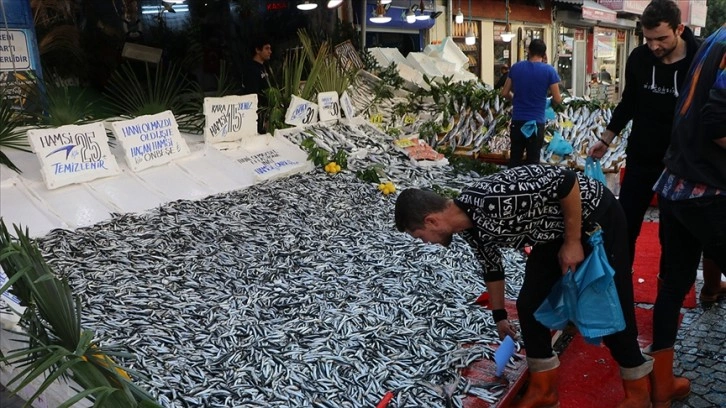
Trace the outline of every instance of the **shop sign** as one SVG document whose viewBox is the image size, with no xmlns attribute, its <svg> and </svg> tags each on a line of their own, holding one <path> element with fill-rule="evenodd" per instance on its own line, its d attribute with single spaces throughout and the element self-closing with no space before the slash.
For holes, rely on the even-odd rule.
<svg viewBox="0 0 726 408">
<path fill-rule="evenodd" d="M 29 130 L 27 134 L 29 143 L 40 162 L 41 173 L 47 188 L 52 189 L 68 185 L 87 182 L 100 178 L 117 175 L 120 171 L 114 156 L 110 150 L 103 122 L 96 122 L 91 124 L 81 125 L 69 125 L 56 128 L 36 129 Z"/>
<path fill-rule="evenodd" d="M 256 94 L 250 94 L 242 96 L 236 95 L 221 97 L 208 97 L 204 98 L 204 113 L 205 117 L 204 138 L 206 143 L 227 142 L 239 140 L 246 136 L 250 135 L 257 134 L 257 118 L 258 98 Z"/>
<path fill-rule="evenodd" d="M 152 167 L 168 163 L 176 159 L 188 155 L 190 151 L 185 141 L 179 132 L 177 123 L 172 112 L 168 110 L 158 114 L 142 116 L 128 120 L 112 122 L 111 127 L 116 138 L 123 148 L 126 162 L 131 170 L 137 172 Z"/>
<path fill-rule="evenodd" d="M 626 12 L 634 14 L 641 15 L 645 9 L 649 2 L 650 1 L 634 0 L 599 0 L 599 4 L 609 8 L 612 10 L 617 11 Z"/>
<path fill-rule="evenodd" d="M 341 108 L 346 118 L 352 119 L 355 114 L 355 109 L 353 105 L 352 100 L 348 94 L 347 91 L 343 91 L 340 97 L 340 102 Z"/>
<path fill-rule="evenodd" d="M 7 0 L 0 0 L 3 20 L 0 21 L 0 68 L 0 88 L 4 90 L 3 97 L 9 100 L 15 108 L 22 109 L 26 99 L 25 95 L 29 86 L 41 76 L 40 58 L 34 29 L 33 16 L 29 1 Z"/>
<path fill-rule="evenodd" d="M 617 13 L 592 1 L 584 1 L 582 8 L 582 18 L 585 19 L 600 21 L 617 22 Z"/>
<path fill-rule="evenodd" d="M 321 92 L 318 94 L 319 116 L 320 121 L 336 120 L 340 118 L 340 106 L 339 99 L 338 95 L 336 91 L 330 91 L 328 92 Z"/>
</svg>

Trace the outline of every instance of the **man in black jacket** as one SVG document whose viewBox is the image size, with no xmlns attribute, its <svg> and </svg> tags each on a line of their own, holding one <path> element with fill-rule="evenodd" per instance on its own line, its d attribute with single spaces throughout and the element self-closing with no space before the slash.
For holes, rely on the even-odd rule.
<svg viewBox="0 0 726 408">
<path fill-rule="evenodd" d="M 602 157 L 615 137 L 632 118 L 632 129 L 627 140 L 626 170 L 621 186 L 619 200 L 626 215 L 631 261 L 634 261 L 636 241 L 641 229 L 642 221 L 654 194 L 651 189 L 663 170 L 663 158 L 670 141 L 671 127 L 676 101 L 686 80 L 686 74 L 699 45 L 690 30 L 681 23 L 680 8 L 671 0 L 654 0 L 645 9 L 641 18 L 646 44 L 634 49 L 626 62 L 625 86 L 621 100 L 613 112 L 612 118 L 600 138 L 590 149 L 588 154 L 596 158 Z"/>
<path fill-rule="evenodd" d="M 245 94 L 258 94 L 258 133 L 263 135 L 266 131 L 265 120 L 265 114 L 264 110 L 267 106 L 267 99 L 264 92 L 269 86 L 269 78 L 270 74 L 266 64 L 270 60 L 272 52 L 271 48 L 270 41 L 261 37 L 254 40 L 251 49 L 252 58 L 248 61 L 243 68 L 243 79 Z"/>
<path fill-rule="evenodd" d="M 684 298 L 694 283 L 702 251 L 709 256 L 722 271 L 726 271 L 726 24 L 707 39 L 696 55 L 687 76 L 687 81 L 676 106 L 671 142 L 664 159 L 666 167 L 654 188 L 659 195 L 661 257 L 660 270 L 660 283 L 653 315 L 653 343 L 649 351 L 654 358 L 653 379 L 653 406 L 670 406 L 672 400 L 688 395 L 690 384 L 686 378 L 673 377 L 674 344 L 676 340 L 680 311 Z"/>
</svg>

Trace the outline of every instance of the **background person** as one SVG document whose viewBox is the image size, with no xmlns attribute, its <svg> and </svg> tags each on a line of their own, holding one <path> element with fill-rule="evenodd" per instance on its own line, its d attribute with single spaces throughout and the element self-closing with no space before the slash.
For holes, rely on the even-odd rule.
<svg viewBox="0 0 726 408">
<path fill-rule="evenodd" d="M 542 40 L 533 39 L 528 47 L 528 60 L 518 62 L 511 67 L 508 77 L 500 93 L 505 98 L 512 100 L 513 108 L 512 119 L 510 127 L 510 168 L 525 164 L 535 164 L 540 162 L 541 150 L 544 141 L 545 111 L 548 89 L 552 95 L 552 106 L 562 103 L 559 88 L 560 79 L 554 68 L 546 63 L 546 45 Z M 523 158 L 526 150 L 526 160 Z"/>
<path fill-rule="evenodd" d="M 646 44 L 633 49 L 626 63 L 625 84 L 621 101 L 614 110 L 610 122 L 598 141 L 589 149 L 588 155 L 598 159 L 603 157 L 616 135 L 632 120 L 632 128 L 627 140 L 625 174 L 620 188 L 619 199 L 626 216 L 631 263 L 634 259 L 636 243 L 645 214 L 654 196 L 652 188 L 663 169 L 663 157 L 670 141 L 671 127 L 676 101 L 686 77 L 687 71 L 699 45 L 690 30 L 681 23 L 681 14 L 677 4 L 670 0 L 654 0 L 646 7 L 641 17 Z"/>
<path fill-rule="evenodd" d="M 258 119 L 257 130 L 260 135 L 266 133 L 266 129 L 265 120 L 266 116 L 265 112 L 268 105 L 265 91 L 270 85 L 270 72 L 267 63 L 270 60 L 272 52 L 270 41 L 265 38 L 258 38 L 252 41 L 251 58 L 243 67 L 243 81 L 245 94 L 258 94 Z"/>
<path fill-rule="evenodd" d="M 452 242 L 453 234 L 460 234 L 472 248 L 482 266 L 499 337 L 517 336 L 504 308 L 504 272 L 501 249 L 533 246 L 526 263 L 524 281 L 517 300 L 517 307 L 530 373 L 529 386 L 518 407 L 542 407 L 558 405 L 557 380 L 559 361 L 552 349 L 550 330 L 535 319 L 534 313 L 546 298 L 557 281 L 569 270 L 575 271 L 577 266 L 591 250 L 586 232 L 592 231 L 596 223 L 601 227 L 608 260 L 615 271 L 614 281 L 626 324 L 623 331 L 604 337 L 603 341 L 619 365 L 626 397 L 619 407 L 650 407 L 649 374 L 652 368 L 651 359 L 642 354 L 637 341 L 630 262 L 622 211 L 615 197 L 602 183 L 565 168 L 548 165 L 528 165 L 508 169 L 483 178 L 480 182 L 464 190 L 458 198 L 450 200 L 430 191 L 415 189 L 404 190 L 397 199 L 395 209 L 395 222 L 397 229 L 425 242 L 447 246 Z"/>
<path fill-rule="evenodd" d="M 509 69 L 510 69 L 509 64 L 505 63 L 500 68 L 500 75 L 498 79 L 494 85 L 494 89 L 499 89 L 503 87 L 508 77 Z"/>
<path fill-rule="evenodd" d="M 686 397 L 690 391 L 690 380 L 673 375 L 674 346 L 677 334 L 680 310 L 686 295 L 695 281 L 702 252 L 709 255 L 722 271 L 726 270 L 726 24 L 706 40 L 695 57 L 688 73 L 687 81 L 676 106 L 671 142 L 664 159 L 665 169 L 654 188 L 659 195 L 661 259 L 660 266 L 660 283 L 653 315 L 653 343 L 648 351 L 654 358 L 653 382 L 653 401 L 655 407 L 669 407 L 672 400 Z"/>
</svg>

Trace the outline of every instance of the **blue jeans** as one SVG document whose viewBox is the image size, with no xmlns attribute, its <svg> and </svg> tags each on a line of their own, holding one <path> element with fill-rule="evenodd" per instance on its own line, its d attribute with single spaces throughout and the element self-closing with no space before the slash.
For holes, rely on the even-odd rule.
<svg viewBox="0 0 726 408">
<path fill-rule="evenodd" d="M 653 323 L 653 351 L 672 347 L 676 339 L 680 309 L 687 294 L 695 281 L 702 252 L 707 253 L 722 271 L 726 271 L 726 196 L 671 201 L 659 196 L 660 225 L 659 236 L 662 249 L 660 263 L 660 284 L 654 308 Z"/>
<path fill-rule="evenodd" d="M 635 254 L 636 241 L 640 233 L 644 217 L 647 210 L 654 195 L 653 187 L 663 171 L 663 165 L 651 166 L 643 166 L 626 162 L 626 168 L 619 195 L 619 200 L 625 214 L 628 234 L 628 241 L 631 263 L 631 267 L 634 260 Z"/>
</svg>

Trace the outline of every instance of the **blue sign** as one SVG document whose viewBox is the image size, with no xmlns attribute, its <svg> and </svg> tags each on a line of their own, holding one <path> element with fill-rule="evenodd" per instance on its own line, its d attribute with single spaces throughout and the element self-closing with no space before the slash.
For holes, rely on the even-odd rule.
<svg viewBox="0 0 726 408">
<path fill-rule="evenodd" d="M 4 96 L 13 99 L 19 98 L 22 94 L 20 85 L 27 82 L 32 82 L 36 77 L 41 77 L 40 58 L 34 27 L 33 16 L 29 0 L 0 0 L 0 86 L 7 88 Z"/>
</svg>

